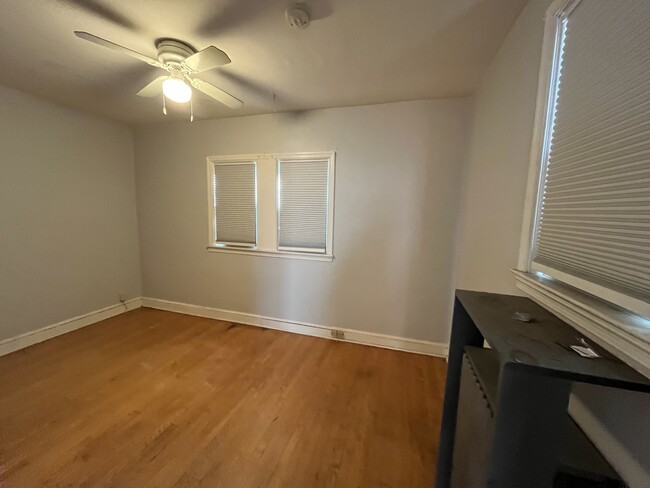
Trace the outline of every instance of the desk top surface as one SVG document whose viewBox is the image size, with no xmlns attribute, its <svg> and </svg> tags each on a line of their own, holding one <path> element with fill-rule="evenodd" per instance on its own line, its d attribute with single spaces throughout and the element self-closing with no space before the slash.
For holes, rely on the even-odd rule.
<svg viewBox="0 0 650 488">
<path fill-rule="evenodd" d="M 490 346 L 497 351 L 502 366 L 507 363 L 524 367 L 539 368 L 541 373 L 548 374 L 572 380 L 640 391 L 650 392 L 650 380 L 592 341 L 544 308 L 528 298 L 516 296 L 458 290 L 455 296 Z M 571 345 L 581 345 L 581 337 L 602 357 L 592 359 L 582 357 L 570 348 Z M 516 312 L 530 314 L 531 322 L 523 322 L 512 318 Z"/>
</svg>

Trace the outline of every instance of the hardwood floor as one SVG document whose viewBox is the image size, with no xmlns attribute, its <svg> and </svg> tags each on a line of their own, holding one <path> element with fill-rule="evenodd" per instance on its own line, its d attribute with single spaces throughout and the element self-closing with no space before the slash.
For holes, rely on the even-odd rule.
<svg viewBox="0 0 650 488">
<path fill-rule="evenodd" d="M 0 486 L 7 487 L 263 487 L 432 487 L 446 363 L 441 359 L 309 337 L 142 308 L 0 358 Z"/>
</svg>

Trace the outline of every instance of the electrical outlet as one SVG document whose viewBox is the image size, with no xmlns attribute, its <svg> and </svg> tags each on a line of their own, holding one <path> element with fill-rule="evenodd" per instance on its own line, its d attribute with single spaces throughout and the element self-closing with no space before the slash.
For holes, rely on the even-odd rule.
<svg viewBox="0 0 650 488">
<path fill-rule="evenodd" d="M 345 339 L 345 335 L 344 331 L 338 330 L 331 330 L 331 337 L 337 339 Z"/>
</svg>

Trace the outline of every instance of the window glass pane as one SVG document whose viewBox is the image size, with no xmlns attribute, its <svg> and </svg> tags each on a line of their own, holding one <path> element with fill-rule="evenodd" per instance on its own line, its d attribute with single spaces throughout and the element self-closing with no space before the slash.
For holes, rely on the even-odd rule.
<svg viewBox="0 0 650 488">
<path fill-rule="evenodd" d="M 314 160 L 312 161 L 279 161 L 279 190 L 278 240 L 280 249 L 325 253 L 326 249 L 328 216 L 329 160 Z"/>
<path fill-rule="evenodd" d="M 256 165 L 253 161 L 243 163 L 214 164 L 214 188 L 215 242 L 227 245 L 241 245 L 249 247 L 255 246 L 257 242 L 256 173 Z"/>
<path fill-rule="evenodd" d="M 650 48 L 650 11 L 647 0 L 627 0 L 620 2 L 605 0 L 582 1 L 565 19 L 565 32 L 561 62 L 552 130 L 547 134 L 549 149 L 545 164 L 544 185 L 533 250 L 533 265 L 537 263 L 645 301 L 650 297 Z"/>
</svg>

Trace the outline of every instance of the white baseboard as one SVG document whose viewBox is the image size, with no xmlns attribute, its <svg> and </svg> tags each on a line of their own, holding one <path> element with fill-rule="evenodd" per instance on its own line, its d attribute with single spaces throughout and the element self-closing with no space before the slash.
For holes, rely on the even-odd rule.
<svg viewBox="0 0 650 488">
<path fill-rule="evenodd" d="M 344 329 L 272 318 L 263 316 L 151 298 L 134 298 L 123 304 L 117 304 L 63 321 L 17 336 L 0 341 L 0 356 L 10 353 L 126 312 L 142 306 L 162 310 L 273 329 L 300 334 L 397 350 L 439 357 L 447 357 L 449 345 L 413 339 L 349 329 Z M 345 339 L 336 339 L 331 336 L 332 329 L 344 332 Z"/>
<path fill-rule="evenodd" d="M 115 316 L 142 306 L 142 301 L 140 297 L 126 301 L 125 304 L 117 304 L 53 324 L 46 326 L 42 328 L 0 341 L 0 356 L 2 356 L 49 339 Z"/>
<path fill-rule="evenodd" d="M 345 337 L 343 341 L 385 348 L 439 357 L 446 357 L 448 352 L 448 344 L 437 343 L 349 329 L 343 329 L 313 324 L 292 321 L 233 311 L 152 298 L 142 297 L 142 306 L 167 311 L 237 323 L 256 326 L 300 334 L 336 340 L 331 335 L 332 330 L 342 331 Z"/>
</svg>

